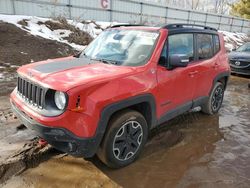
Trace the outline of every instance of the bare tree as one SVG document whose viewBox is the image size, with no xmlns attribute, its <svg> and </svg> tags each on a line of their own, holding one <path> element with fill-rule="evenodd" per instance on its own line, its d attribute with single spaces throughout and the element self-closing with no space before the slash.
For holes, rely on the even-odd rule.
<svg viewBox="0 0 250 188">
<path fill-rule="evenodd" d="M 228 0 L 216 0 L 214 3 L 214 8 L 213 12 L 219 14 L 226 14 L 224 13 L 228 12 L 229 8 L 229 3 L 232 1 Z"/>
<path fill-rule="evenodd" d="M 197 10 L 199 8 L 200 4 L 200 0 L 191 0 L 190 4 L 191 2 L 191 9 L 193 10 Z"/>
</svg>

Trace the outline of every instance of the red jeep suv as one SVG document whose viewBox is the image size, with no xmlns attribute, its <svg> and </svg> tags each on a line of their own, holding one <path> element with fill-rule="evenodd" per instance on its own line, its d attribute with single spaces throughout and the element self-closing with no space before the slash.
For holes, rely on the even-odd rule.
<svg viewBox="0 0 250 188">
<path fill-rule="evenodd" d="M 63 151 L 75 156 L 91 157 L 96 154 L 108 167 L 117 168 L 125 166 L 133 162 L 140 154 L 147 140 L 149 131 L 160 124 L 197 106 L 201 106 L 202 111 L 208 114 L 216 114 L 221 107 L 224 93 L 230 73 L 230 68 L 224 45 L 223 37 L 216 29 L 205 26 L 185 24 L 169 24 L 162 27 L 155 27 L 124 25 L 117 25 L 102 32 L 83 52 L 76 56 L 43 61 L 26 65 L 19 68 L 17 86 L 12 93 L 10 99 L 13 109 L 24 125 L 36 131 L 38 135 L 59 150 Z"/>
</svg>

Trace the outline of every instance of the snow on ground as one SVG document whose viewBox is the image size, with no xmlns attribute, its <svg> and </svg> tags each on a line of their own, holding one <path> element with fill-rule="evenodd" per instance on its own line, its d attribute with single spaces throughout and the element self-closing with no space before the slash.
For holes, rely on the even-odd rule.
<svg viewBox="0 0 250 188">
<path fill-rule="evenodd" d="M 44 18 L 32 16 L 12 15 L 4 15 L 0 14 L 0 20 L 4 21 L 5 22 L 13 24 L 22 29 L 28 32 L 33 35 L 52 40 L 68 44 L 77 50 L 82 51 L 85 47 L 85 46 L 72 43 L 69 42 L 65 39 L 64 38 L 70 36 L 68 35 L 73 32 L 66 30 L 61 29 L 53 30 L 49 29 L 46 25 L 40 23 L 43 23 L 47 21 L 57 22 L 58 21 L 48 18 Z M 96 29 L 96 25 L 93 23 L 83 24 L 83 23 L 72 20 L 67 20 L 69 24 L 73 25 L 74 26 L 79 29 L 88 33 L 93 37 L 95 37 L 103 30 L 101 29 Z M 111 22 L 95 22 L 99 25 L 104 29 L 109 26 L 110 26 Z M 24 26 L 18 23 L 18 22 L 24 20 L 27 22 L 27 26 L 24 27 Z"/>
<path fill-rule="evenodd" d="M 33 35 L 42 37 L 48 39 L 68 44 L 74 48 L 79 51 L 84 50 L 85 46 L 69 42 L 65 39 L 65 38 L 69 36 L 72 31 L 68 30 L 61 29 L 53 30 L 49 29 L 46 25 L 39 23 L 43 23 L 47 21 L 57 22 L 57 21 L 50 18 L 44 18 L 33 16 L 11 15 L 1 15 L 0 13 L 0 20 L 5 21 L 3 22 L 11 23 Z M 74 26 L 79 29 L 88 33 L 94 38 L 104 29 L 111 25 L 117 24 L 118 23 L 104 22 L 94 22 L 97 24 L 102 28 L 97 29 L 95 24 L 93 23 L 82 23 L 78 21 L 72 20 L 67 20 L 69 24 L 73 25 Z M 225 31 L 218 31 L 220 32 L 224 35 L 225 45 L 226 49 L 229 51 L 243 44 L 244 42 L 249 41 L 249 36 L 248 38 L 247 34 L 241 33 L 236 33 Z M 18 22 L 22 20 L 26 20 L 27 24 L 27 26 L 23 27 L 24 26 L 18 23 Z"/>
</svg>

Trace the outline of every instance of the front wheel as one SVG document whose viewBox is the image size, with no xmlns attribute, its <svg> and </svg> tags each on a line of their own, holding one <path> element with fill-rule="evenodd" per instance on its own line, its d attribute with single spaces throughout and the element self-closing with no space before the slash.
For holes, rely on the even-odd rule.
<svg viewBox="0 0 250 188">
<path fill-rule="evenodd" d="M 214 85 L 214 86 L 210 95 L 209 98 L 206 103 L 201 106 L 202 109 L 201 109 L 204 113 L 212 115 L 218 112 L 221 107 L 224 95 L 224 85 L 222 83 L 218 82 Z"/>
<path fill-rule="evenodd" d="M 101 161 L 105 163 L 108 166 L 112 168 L 118 168 L 123 167 L 131 163 L 136 160 L 140 153 L 147 140 L 148 134 L 148 128 L 147 123 L 143 115 L 136 111 L 132 110 L 127 110 L 114 115 L 109 124 L 108 129 L 100 148 L 97 154 Z"/>
</svg>

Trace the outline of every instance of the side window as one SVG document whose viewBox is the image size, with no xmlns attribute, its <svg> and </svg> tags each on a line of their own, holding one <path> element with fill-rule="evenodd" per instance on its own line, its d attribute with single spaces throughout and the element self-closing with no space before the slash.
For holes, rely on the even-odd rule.
<svg viewBox="0 0 250 188">
<path fill-rule="evenodd" d="M 168 38 L 168 50 L 169 56 L 172 55 L 184 55 L 188 56 L 190 61 L 194 60 L 194 51 L 193 38 L 193 34 L 176 34 L 174 35 L 170 35 Z"/>
<path fill-rule="evenodd" d="M 215 50 L 214 53 L 216 54 L 220 49 L 220 43 L 219 36 L 218 35 L 214 35 L 214 46 Z"/>
<path fill-rule="evenodd" d="M 212 39 L 212 35 L 208 34 L 197 34 L 197 47 L 198 53 L 197 51 L 198 57 L 199 60 L 203 59 L 207 59 L 212 57 L 213 55 L 213 50 Z"/>
</svg>

